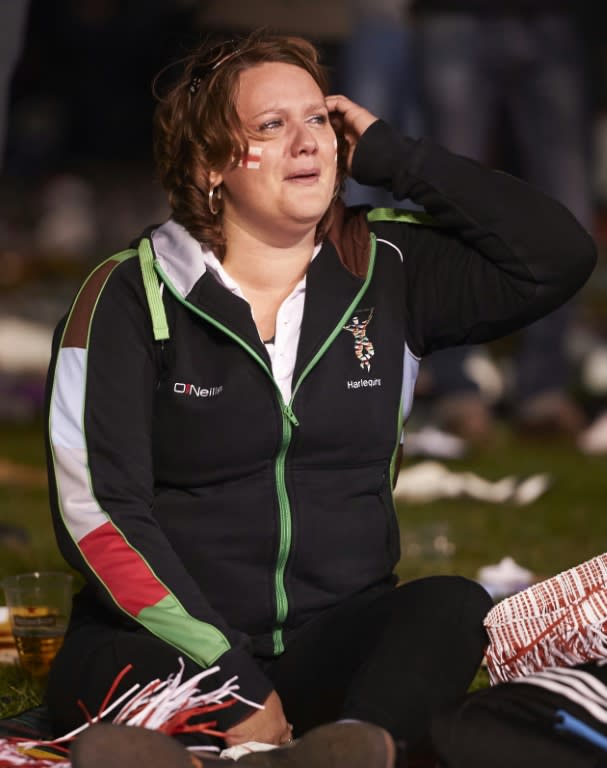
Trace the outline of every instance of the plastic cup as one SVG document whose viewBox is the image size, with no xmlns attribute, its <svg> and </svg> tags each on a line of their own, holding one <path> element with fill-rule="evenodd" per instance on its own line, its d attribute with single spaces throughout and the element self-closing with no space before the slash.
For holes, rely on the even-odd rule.
<svg viewBox="0 0 607 768">
<path fill-rule="evenodd" d="M 2 582 L 6 598 L 11 629 L 16 645 L 21 666 L 35 679 L 44 680 L 47 676 L 53 661 L 63 642 L 71 610 L 72 586 L 72 577 L 69 573 L 55 572 L 34 572 L 5 577 Z"/>
</svg>

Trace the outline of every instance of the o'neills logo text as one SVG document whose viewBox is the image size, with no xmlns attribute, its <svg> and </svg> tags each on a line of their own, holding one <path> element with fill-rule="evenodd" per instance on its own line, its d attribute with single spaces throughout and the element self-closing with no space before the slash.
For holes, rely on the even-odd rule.
<svg viewBox="0 0 607 768">
<path fill-rule="evenodd" d="M 223 385 L 204 388 L 205 387 L 198 387 L 192 384 L 176 382 L 173 389 L 176 394 L 186 395 L 201 398 L 213 397 L 219 395 L 223 390 Z"/>
<path fill-rule="evenodd" d="M 354 389 L 372 387 L 381 387 L 381 378 L 367 379 L 362 378 L 357 380 L 350 380 L 346 382 L 346 389 Z"/>
</svg>

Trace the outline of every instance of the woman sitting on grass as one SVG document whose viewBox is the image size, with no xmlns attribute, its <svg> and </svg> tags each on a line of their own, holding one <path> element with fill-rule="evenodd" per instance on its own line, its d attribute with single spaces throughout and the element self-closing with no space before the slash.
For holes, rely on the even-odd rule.
<svg viewBox="0 0 607 768">
<path fill-rule="evenodd" d="M 54 520 L 61 549 L 69 563 L 83 574 L 87 585 L 75 599 L 71 627 L 49 678 L 48 703 L 58 733 L 83 722 L 78 700 L 95 712 L 115 677 L 128 663 L 134 666 L 118 690 L 175 672 L 182 657 L 190 676 L 217 663 L 210 688 L 237 674 L 242 697 L 265 705 L 261 710 L 242 702 L 216 713 L 221 747 L 255 741 L 280 746 L 324 723 L 346 718 L 377 724 L 367 750 L 366 729 L 353 729 L 332 758 L 325 753 L 343 728 L 301 742 L 308 763 L 349 765 L 393 763 L 382 729 L 414 750 L 426 743 L 432 714 L 464 693 L 478 667 L 486 641 L 482 621 L 492 603 L 480 585 L 459 577 L 433 577 L 396 586 L 399 538 L 391 487 L 403 422 L 409 414 L 420 357 L 448 345 L 485 342 L 525 326 L 565 302 L 586 281 L 595 263 L 594 243 L 565 208 L 523 182 L 450 153 L 429 141 L 406 138 L 343 95 L 329 95 L 315 49 L 304 40 L 257 33 L 241 41 L 194 51 L 159 102 L 155 120 L 156 163 L 172 208 L 171 220 L 146 232 L 135 248 L 102 263 L 86 281 L 56 335 L 49 382 L 49 464 Z M 346 175 L 422 205 L 430 216 L 420 219 L 402 211 L 344 209 L 339 193 Z M 217 743 L 217 738 L 200 735 L 200 743 Z"/>
</svg>

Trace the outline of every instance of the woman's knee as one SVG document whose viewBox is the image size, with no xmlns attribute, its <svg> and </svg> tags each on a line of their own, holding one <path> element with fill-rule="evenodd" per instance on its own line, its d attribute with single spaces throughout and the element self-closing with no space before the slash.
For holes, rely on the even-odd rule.
<svg viewBox="0 0 607 768">
<path fill-rule="evenodd" d="M 459 615 L 464 614 L 472 620 L 481 621 L 493 605 L 491 598 L 484 588 L 476 581 L 462 576 L 444 575 L 437 575 L 424 578 L 402 585 L 398 591 L 403 590 L 402 596 L 405 602 L 409 602 L 416 613 L 435 613 L 439 615 L 454 611 Z"/>
<path fill-rule="evenodd" d="M 493 601 L 489 594 L 482 585 L 475 581 L 461 576 L 453 577 L 458 583 L 457 588 L 462 597 L 462 609 L 471 615 L 480 616 L 482 620 L 493 606 Z"/>
</svg>

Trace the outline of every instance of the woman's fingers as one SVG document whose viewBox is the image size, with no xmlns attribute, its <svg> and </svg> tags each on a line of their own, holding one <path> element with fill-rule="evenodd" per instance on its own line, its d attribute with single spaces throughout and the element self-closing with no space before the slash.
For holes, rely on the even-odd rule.
<svg viewBox="0 0 607 768">
<path fill-rule="evenodd" d="M 369 126 L 377 120 L 376 116 L 344 96 L 339 94 L 326 96 L 326 105 L 329 112 L 331 123 L 337 135 L 344 138 L 348 146 L 348 154 L 347 169 L 350 173 L 353 154 L 359 139 Z"/>
<path fill-rule="evenodd" d="M 326 97 L 326 105 L 332 119 L 340 119 L 343 123 L 344 131 L 353 135 L 359 138 L 370 125 L 377 120 L 377 117 L 364 108 L 342 95 L 338 94 L 336 95 L 330 95 Z"/>
</svg>

